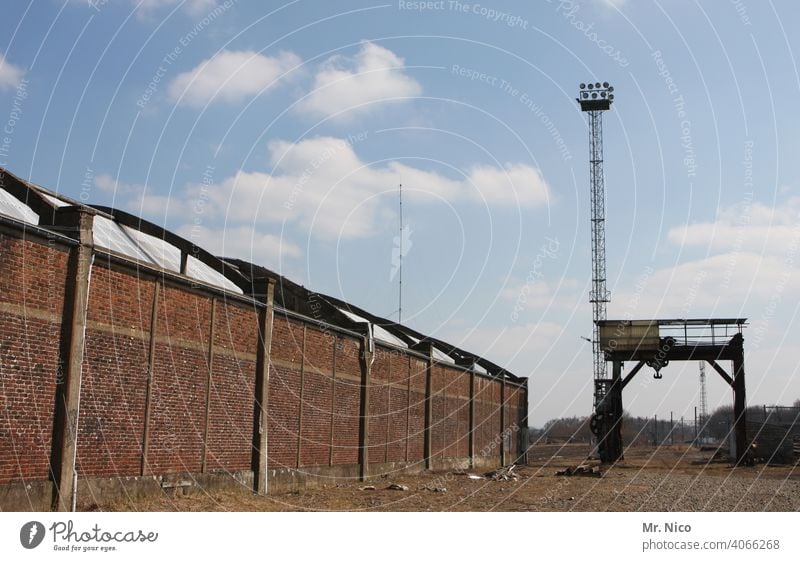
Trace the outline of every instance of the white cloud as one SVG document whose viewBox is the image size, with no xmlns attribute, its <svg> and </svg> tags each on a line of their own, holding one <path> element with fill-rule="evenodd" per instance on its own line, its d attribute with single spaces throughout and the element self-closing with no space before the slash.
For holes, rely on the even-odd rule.
<svg viewBox="0 0 800 561">
<path fill-rule="evenodd" d="M 1 52 L 0 54 L 0 91 L 16 88 L 22 79 L 24 72 L 21 68 L 9 62 Z"/>
<path fill-rule="evenodd" d="M 502 168 L 482 165 L 466 170 L 463 178 L 451 179 L 434 172 L 418 169 L 396 162 L 373 166 L 361 160 L 346 140 L 330 137 L 316 137 L 295 143 L 277 140 L 268 144 L 272 173 L 240 171 L 215 186 L 191 186 L 188 197 L 200 197 L 201 190 L 208 199 L 209 212 L 217 212 L 218 218 L 240 223 L 283 222 L 300 226 L 314 234 L 328 239 L 364 237 L 375 233 L 391 211 L 382 195 L 394 191 L 401 175 L 409 197 L 424 202 L 434 200 L 484 202 L 493 207 L 542 206 L 549 200 L 549 187 L 537 169 L 523 164 L 508 164 Z"/>
<path fill-rule="evenodd" d="M 791 265 L 787 265 L 783 256 L 764 255 L 748 252 L 730 252 L 659 269 L 639 282 L 639 290 L 623 290 L 613 296 L 608 317 L 624 318 L 665 317 L 729 317 L 752 315 L 754 310 L 760 310 L 773 299 L 800 290 L 800 277 Z"/>
<path fill-rule="evenodd" d="M 265 266 L 274 270 L 279 270 L 282 261 L 288 258 L 296 258 L 302 255 L 301 249 L 297 246 L 280 237 L 270 234 L 259 232 L 248 226 L 238 226 L 219 228 L 191 225 L 185 225 L 178 228 L 177 233 L 196 245 L 205 249 L 215 255 L 233 258 L 238 258 Z"/>
<path fill-rule="evenodd" d="M 751 315 L 786 298 L 786 294 L 800 289 L 800 277 L 796 270 L 800 248 L 800 198 L 795 197 L 775 206 L 749 201 L 722 210 L 715 221 L 675 227 L 669 231 L 668 238 L 675 245 L 696 247 L 706 251 L 708 256 L 662 268 L 640 277 L 636 290 L 624 290 L 613 298 L 611 306 L 619 313 L 625 311 L 636 317 L 677 316 L 711 317 L 717 315 Z"/>
<path fill-rule="evenodd" d="M 353 58 L 339 55 L 332 57 L 322 64 L 315 78 L 312 92 L 298 104 L 298 109 L 318 117 L 326 117 L 345 111 L 342 116 L 346 117 L 357 111 L 368 111 L 377 107 L 379 102 L 393 98 L 418 96 L 423 90 L 418 82 L 404 72 L 404 60 L 391 51 L 372 42 L 363 42 L 359 51 Z"/>
<path fill-rule="evenodd" d="M 675 227 L 670 230 L 668 236 L 670 241 L 678 245 L 697 246 L 704 247 L 714 251 L 725 250 L 748 250 L 757 252 L 774 254 L 789 251 L 793 244 L 796 246 L 800 237 L 800 197 L 795 197 L 778 206 L 772 207 L 756 202 L 735 205 L 722 211 L 715 221 Z"/>
<path fill-rule="evenodd" d="M 94 179 L 94 185 L 100 190 L 113 196 L 111 203 L 118 208 L 128 211 L 159 223 L 170 217 L 179 218 L 191 210 L 183 198 L 166 195 L 156 194 L 153 189 L 138 183 L 127 183 L 115 178 L 108 174 L 98 174 Z"/>
<path fill-rule="evenodd" d="M 172 100 L 192 106 L 201 107 L 213 101 L 233 103 L 252 97 L 267 89 L 274 88 L 285 80 L 284 75 L 300 64 L 302 60 L 292 52 L 281 52 L 275 57 L 270 57 L 251 51 L 229 51 L 225 50 L 202 62 L 192 70 L 178 75 L 169 85 L 168 93 Z"/>
</svg>

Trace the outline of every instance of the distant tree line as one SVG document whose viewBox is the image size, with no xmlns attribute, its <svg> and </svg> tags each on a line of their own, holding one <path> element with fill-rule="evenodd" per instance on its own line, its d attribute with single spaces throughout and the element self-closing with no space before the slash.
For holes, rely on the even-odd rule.
<svg viewBox="0 0 800 561">
<path fill-rule="evenodd" d="M 694 418 L 674 419 L 671 423 L 669 418 L 635 417 L 625 412 L 622 423 L 622 436 L 627 445 L 657 445 L 687 443 L 694 442 L 696 437 L 694 422 Z M 794 436 L 800 436 L 800 398 L 791 406 L 773 406 L 759 405 L 748 407 L 746 413 L 749 432 L 753 438 L 764 440 L 773 439 L 784 440 L 789 444 Z M 589 428 L 590 416 L 571 416 L 548 420 L 543 427 L 530 429 L 529 434 L 531 443 L 588 443 L 593 438 Z M 698 418 L 697 435 L 701 441 L 726 442 L 733 423 L 733 407 L 727 405 L 716 408 L 706 420 Z"/>
</svg>

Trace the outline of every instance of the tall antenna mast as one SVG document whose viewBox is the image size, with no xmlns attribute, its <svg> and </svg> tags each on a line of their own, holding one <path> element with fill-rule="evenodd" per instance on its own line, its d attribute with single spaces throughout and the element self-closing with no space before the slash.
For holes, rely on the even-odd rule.
<svg viewBox="0 0 800 561">
<path fill-rule="evenodd" d="M 606 379 L 607 371 L 604 353 L 600 345 L 598 321 L 606 320 L 606 306 L 610 299 L 606 286 L 605 217 L 605 190 L 604 183 L 602 115 L 603 111 L 609 110 L 614 98 L 613 89 L 608 82 L 581 83 L 578 101 L 582 111 L 587 113 L 590 131 L 590 183 L 591 217 L 592 273 L 592 284 L 590 300 L 593 306 L 593 374 L 595 382 L 595 408 L 603 396 L 599 395 L 597 381 Z"/>
<path fill-rule="evenodd" d="M 400 234 L 399 271 L 399 298 L 398 319 L 398 323 L 402 323 L 402 309 L 403 267 L 404 242 L 403 221 L 402 185 L 400 181 L 399 186 L 399 205 L 400 227 L 399 236 Z"/>
</svg>

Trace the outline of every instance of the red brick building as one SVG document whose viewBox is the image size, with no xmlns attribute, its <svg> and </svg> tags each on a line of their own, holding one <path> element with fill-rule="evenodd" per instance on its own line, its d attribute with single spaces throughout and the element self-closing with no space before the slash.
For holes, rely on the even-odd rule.
<svg viewBox="0 0 800 561">
<path fill-rule="evenodd" d="M 397 470 L 439 469 L 455 466 L 486 468 L 515 461 L 520 453 L 520 429 L 527 424 L 527 382 L 485 359 L 335 299 L 308 290 L 271 271 L 243 261 L 218 258 L 178 236 L 137 217 L 108 208 L 86 206 L 29 183 L 0 168 L 0 510 L 48 510 L 162 492 L 162 488 L 235 486 L 263 492 L 330 483 L 342 478 L 365 478 Z"/>
</svg>

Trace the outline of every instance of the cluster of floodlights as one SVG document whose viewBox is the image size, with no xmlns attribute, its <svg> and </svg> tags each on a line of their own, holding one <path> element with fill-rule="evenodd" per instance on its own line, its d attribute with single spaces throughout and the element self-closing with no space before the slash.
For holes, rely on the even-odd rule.
<svg viewBox="0 0 800 561">
<path fill-rule="evenodd" d="M 607 82 L 602 83 L 598 82 L 596 83 L 582 83 L 579 85 L 581 98 L 586 100 L 590 99 L 596 99 L 601 98 L 611 101 L 615 98 L 613 94 L 614 88 Z"/>
</svg>

